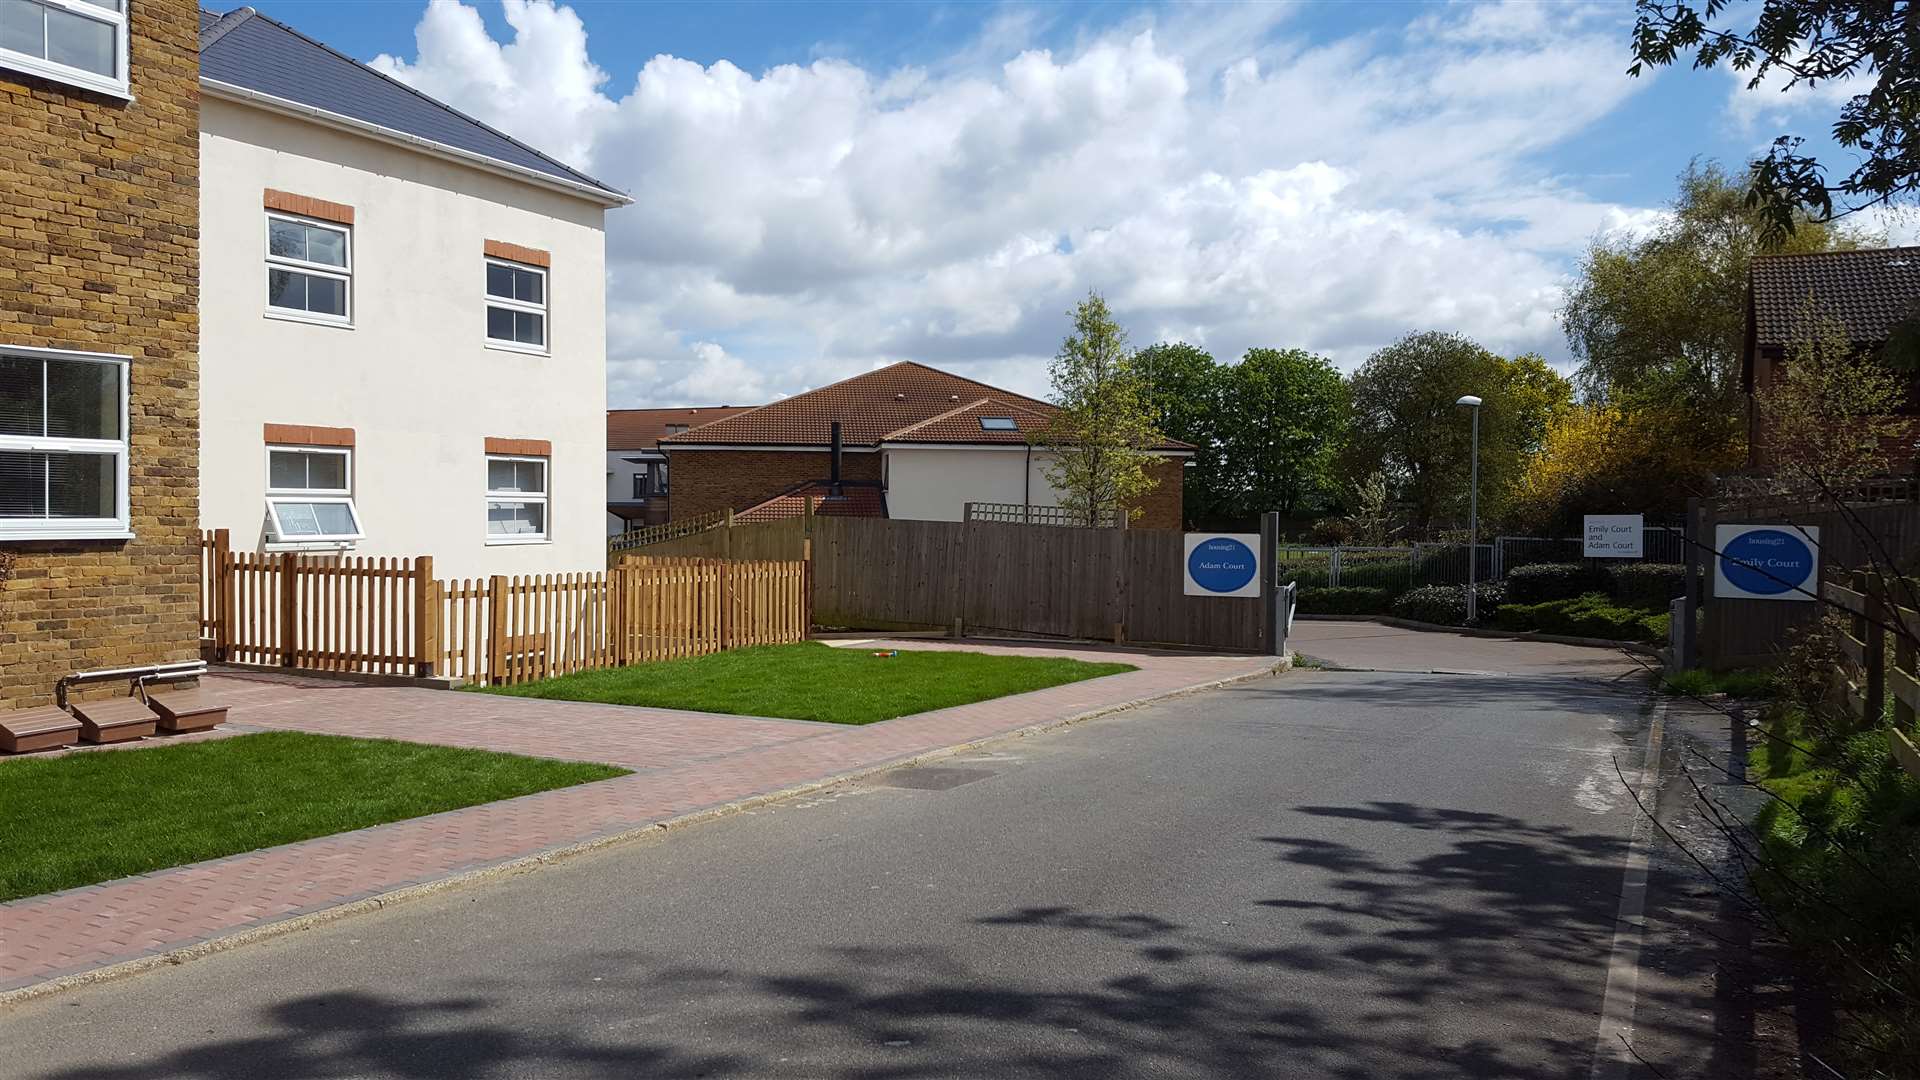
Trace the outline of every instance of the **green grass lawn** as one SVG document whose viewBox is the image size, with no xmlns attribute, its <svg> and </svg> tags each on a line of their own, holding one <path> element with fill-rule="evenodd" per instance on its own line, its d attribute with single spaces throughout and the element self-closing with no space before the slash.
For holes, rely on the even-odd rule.
<svg viewBox="0 0 1920 1080">
<path fill-rule="evenodd" d="M 879 658 L 867 647 L 834 648 L 815 642 L 732 650 L 698 657 L 587 672 L 509 687 L 474 687 L 477 691 L 517 696 L 658 707 L 851 724 L 864 724 L 934 709 L 966 704 L 1137 669 L 1123 663 L 1093 663 L 1067 658 L 1013 656 L 941 651 L 902 651 L 895 657 Z"/>
<path fill-rule="evenodd" d="M 0 901 L 64 889 L 286 843 L 626 774 L 621 768 L 411 743 L 274 731 L 203 742 L 0 763 Z"/>
</svg>

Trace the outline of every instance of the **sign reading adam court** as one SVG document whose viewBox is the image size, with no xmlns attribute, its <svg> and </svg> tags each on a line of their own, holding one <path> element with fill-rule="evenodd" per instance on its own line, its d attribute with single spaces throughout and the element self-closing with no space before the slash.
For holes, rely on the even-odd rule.
<svg viewBox="0 0 1920 1080">
<path fill-rule="evenodd" d="M 1818 587 L 1819 553 L 1819 528 L 1790 525 L 1720 525 L 1716 526 L 1715 547 L 1719 553 L 1715 560 L 1714 597 L 1727 598 L 1810 601 Z"/>
<path fill-rule="evenodd" d="M 1256 534 L 1202 534 L 1190 533 L 1185 535 L 1184 594 L 1197 596 L 1260 597 L 1259 555 L 1260 537 Z"/>
</svg>

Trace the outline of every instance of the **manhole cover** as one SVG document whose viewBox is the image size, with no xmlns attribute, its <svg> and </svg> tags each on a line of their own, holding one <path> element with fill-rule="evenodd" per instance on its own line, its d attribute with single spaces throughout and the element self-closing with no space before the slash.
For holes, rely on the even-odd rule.
<svg viewBox="0 0 1920 1080">
<path fill-rule="evenodd" d="M 996 775 L 993 770 L 946 767 L 925 767 L 899 770 L 886 774 L 875 781 L 877 785 L 916 790 L 946 790 Z"/>
</svg>

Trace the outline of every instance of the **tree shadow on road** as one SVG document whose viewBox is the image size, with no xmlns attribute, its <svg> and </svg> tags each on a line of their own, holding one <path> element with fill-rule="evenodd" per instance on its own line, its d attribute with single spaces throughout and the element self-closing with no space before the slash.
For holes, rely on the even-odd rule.
<svg viewBox="0 0 1920 1080">
<path fill-rule="evenodd" d="M 206 1043 L 136 1064 L 94 1064 L 42 1075 L 60 1080 L 159 1080 L 164 1077 L 203 1080 L 271 1080 L 368 1075 L 441 1080 L 464 1080 L 485 1076 L 553 1075 L 614 1077 L 723 1076 L 739 1062 L 726 1055 L 690 1055 L 662 1046 L 585 1043 L 555 1029 L 525 1030 L 476 1019 L 495 1003 L 480 997 L 411 1001 L 402 993 L 345 992 L 307 995 L 258 1009 L 258 1036 Z M 155 1007 L 156 1019 L 164 1017 L 164 1007 Z"/>
<path fill-rule="evenodd" d="M 956 1076 L 1109 1078 L 1139 1076 L 1292 1077 L 1393 1080 L 1588 1076 L 1620 885 L 1624 838 L 1465 809 L 1376 802 L 1294 808 L 1288 832 L 1221 842 L 1249 847 L 1245 892 L 1179 904 L 1182 915 L 1052 904 L 1019 907 L 925 928 L 914 942 L 871 942 L 854 923 L 825 934 L 822 945 L 768 957 L 718 943 L 670 956 L 618 950 L 559 951 L 546 969 L 503 971 L 443 999 L 414 999 L 404 991 L 308 996 L 260 1008 L 258 1036 L 201 1045 L 141 1065 L 93 1067 L 53 1075 L 111 1080 L 379 1075 L 419 1078 L 543 1075 L 605 1077 L 778 1076 L 888 1080 Z M 549 1021 L 506 1023 L 495 1009 L 521 1002 Z"/>
</svg>

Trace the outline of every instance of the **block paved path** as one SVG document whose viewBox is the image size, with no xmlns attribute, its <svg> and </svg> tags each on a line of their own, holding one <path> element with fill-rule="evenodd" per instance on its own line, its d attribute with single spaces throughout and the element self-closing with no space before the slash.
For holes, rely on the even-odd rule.
<svg viewBox="0 0 1920 1080">
<path fill-rule="evenodd" d="M 0 995 L 181 949 L 391 892 L 619 835 L 682 817 L 987 738 L 1263 672 L 1273 666 L 1272 658 L 969 642 L 880 642 L 870 648 L 951 649 L 1126 661 L 1138 671 L 857 727 L 798 721 L 357 685 L 273 674 L 220 675 L 207 681 L 229 701 L 231 730 L 281 729 L 398 739 L 616 764 L 635 770 L 632 775 L 324 837 L 0 905 Z"/>
</svg>

